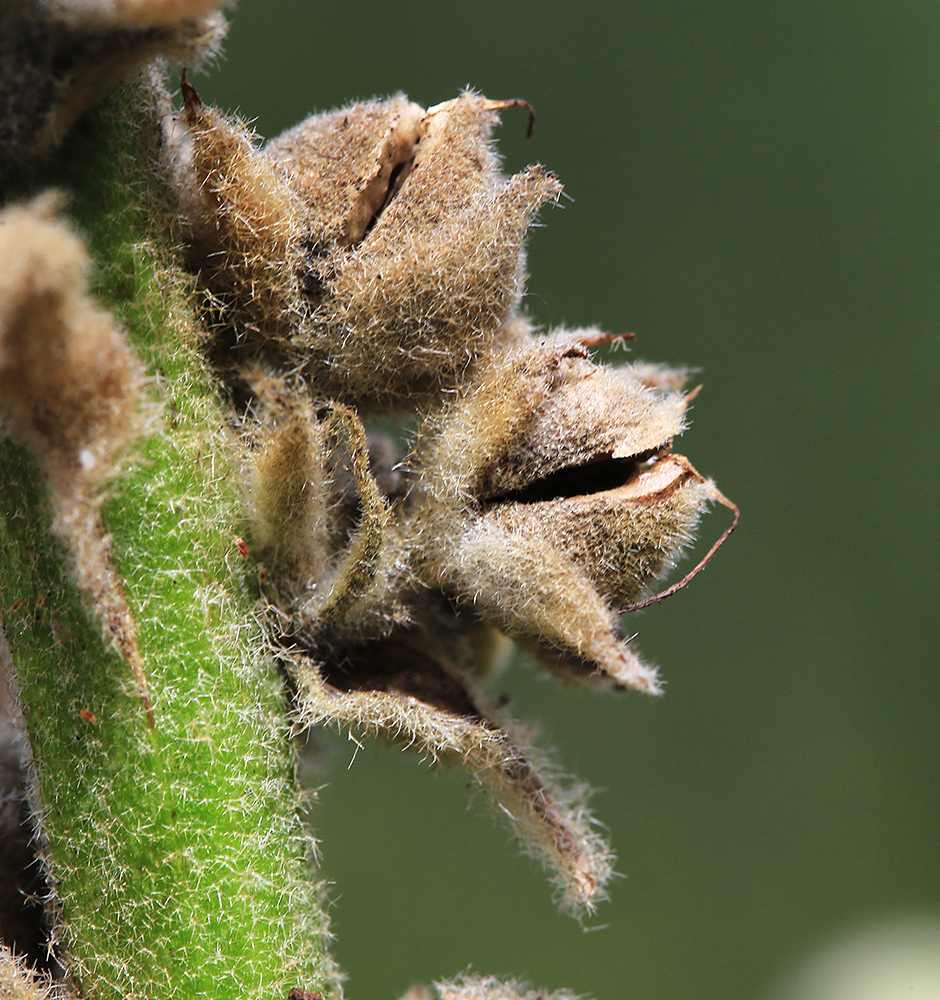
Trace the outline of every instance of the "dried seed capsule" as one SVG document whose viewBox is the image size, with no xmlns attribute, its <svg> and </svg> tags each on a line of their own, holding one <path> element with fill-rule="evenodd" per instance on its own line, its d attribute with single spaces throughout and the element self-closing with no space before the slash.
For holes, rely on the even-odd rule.
<svg viewBox="0 0 940 1000">
<path fill-rule="evenodd" d="M 620 636 L 615 609 L 636 601 L 650 584 L 675 565 L 714 489 L 683 457 L 671 454 L 672 438 L 682 430 L 686 398 L 669 388 L 660 389 L 647 369 L 613 371 L 591 363 L 573 334 L 514 351 L 486 369 L 479 383 L 451 410 L 432 448 L 425 479 L 432 483 L 421 514 L 430 558 L 423 564 L 423 576 L 515 637 L 538 644 L 554 664 L 575 675 L 589 674 L 619 684 L 657 692 L 656 672 L 644 666 Z M 658 378 L 667 385 L 678 377 L 660 369 Z"/>
<path fill-rule="evenodd" d="M 190 178 L 181 186 L 190 204 L 193 253 L 241 379 L 246 368 L 275 374 L 247 378 L 253 392 L 252 501 L 257 552 L 272 569 L 265 588 L 277 605 L 276 632 L 281 654 L 291 663 L 305 718 L 383 732 L 438 759 L 459 759 L 487 786 L 556 875 L 566 908 L 592 908 L 610 874 L 611 856 L 585 813 L 583 789 L 558 784 L 511 738 L 512 724 L 479 700 L 475 685 L 498 629 L 532 647 L 564 678 L 659 692 L 657 672 L 642 662 L 620 631 L 620 614 L 676 591 L 690 576 L 653 598 L 643 598 L 650 585 L 676 563 L 709 499 L 725 500 L 682 456 L 671 453 L 691 396 L 682 393 L 686 372 L 643 363 L 615 369 L 592 363 L 587 350 L 615 339 L 593 328 L 537 338 L 520 310 L 525 233 L 539 207 L 562 192 L 558 180 L 538 166 L 505 178 L 489 136 L 500 104 L 469 92 L 426 111 L 400 95 L 312 117 L 260 149 L 241 125 L 204 106 L 184 81 L 185 115 L 192 146 Z M 411 462 L 400 462 L 394 447 L 381 459 L 368 439 L 362 411 L 383 408 L 422 415 Z"/>
<path fill-rule="evenodd" d="M 505 179 L 489 139 L 499 104 L 469 92 L 425 112 L 401 96 L 362 104 L 308 120 L 259 150 L 244 127 L 203 105 L 184 80 L 184 116 L 192 142 L 191 171 L 184 184 L 195 261 L 206 285 L 224 307 L 219 323 L 255 353 L 287 352 L 316 392 L 364 407 L 392 407 L 456 387 L 481 355 L 520 336 L 516 316 L 524 281 L 524 237 L 538 207 L 562 192 L 556 177 L 537 166 Z"/>
</svg>

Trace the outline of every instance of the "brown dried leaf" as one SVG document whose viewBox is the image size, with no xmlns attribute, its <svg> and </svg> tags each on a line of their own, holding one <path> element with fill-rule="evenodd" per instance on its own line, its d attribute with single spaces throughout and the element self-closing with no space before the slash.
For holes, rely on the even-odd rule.
<svg viewBox="0 0 940 1000">
<path fill-rule="evenodd" d="M 143 368 L 111 316 L 88 295 L 86 275 L 91 262 L 79 238 L 63 223 L 53 218 L 60 200 L 48 194 L 30 204 L 8 208 L 0 216 L 0 258 L 8 263 L 0 278 L 0 416 L 8 433 L 34 450 L 45 476 L 53 513 L 53 529 L 65 543 L 72 558 L 75 577 L 116 650 L 132 668 L 152 725 L 152 716 L 133 618 L 111 559 L 109 542 L 99 515 L 103 489 L 118 470 L 121 457 L 143 425 Z"/>
<path fill-rule="evenodd" d="M 485 703 L 467 677 L 441 667 L 439 658 L 446 645 L 440 636 L 405 636 L 345 653 L 333 668 L 297 650 L 282 652 L 297 684 L 302 723 L 338 726 L 360 734 L 379 735 L 412 748 L 436 763 L 461 765 L 478 782 L 510 821 L 524 849 L 544 865 L 559 889 L 559 906 L 575 915 L 590 913 L 605 896 L 605 887 L 612 874 L 613 857 L 609 847 L 597 831 L 587 806 L 588 788 L 561 776 L 535 749 L 525 746 L 517 726 Z"/>
</svg>

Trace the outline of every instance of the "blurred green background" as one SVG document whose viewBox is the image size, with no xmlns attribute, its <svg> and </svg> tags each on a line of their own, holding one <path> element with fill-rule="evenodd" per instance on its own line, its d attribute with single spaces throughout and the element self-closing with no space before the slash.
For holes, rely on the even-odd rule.
<svg viewBox="0 0 940 1000">
<path fill-rule="evenodd" d="M 510 171 L 537 159 L 559 173 L 573 202 L 545 213 L 530 242 L 529 310 L 541 324 L 573 323 L 636 332 L 633 356 L 701 368 L 705 386 L 680 449 L 743 508 L 740 530 L 690 589 L 638 617 L 639 645 L 669 681 L 664 700 L 564 691 L 521 662 L 500 680 L 519 717 L 538 720 L 566 766 L 600 790 L 593 805 L 611 833 L 623 875 L 587 932 L 552 909 L 548 884 L 479 803 L 468 810 L 464 775 L 440 774 L 398 749 L 325 738 L 332 751 L 315 812 L 325 877 L 333 882 L 335 953 L 347 973 L 350 1000 L 393 1000 L 409 985 L 465 969 L 519 976 L 607 1000 L 756 999 L 824 941 L 866 921 L 913 913 L 940 916 L 940 677 L 937 653 L 938 470 L 936 441 L 940 298 L 937 293 L 940 180 L 940 7 L 921 2 L 687 3 L 641 0 L 628 4 L 496 3 L 314 3 L 307 0 L 241 0 L 223 63 L 196 81 L 204 98 L 250 117 L 270 137 L 315 110 L 401 89 L 426 106 L 453 96 L 468 83 L 494 98 L 525 97 L 539 112 L 534 137 L 526 143 L 524 112 L 505 112 L 498 137 Z M 729 520 L 721 509 L 703 527 L 712 540 Z"/>
</svg>

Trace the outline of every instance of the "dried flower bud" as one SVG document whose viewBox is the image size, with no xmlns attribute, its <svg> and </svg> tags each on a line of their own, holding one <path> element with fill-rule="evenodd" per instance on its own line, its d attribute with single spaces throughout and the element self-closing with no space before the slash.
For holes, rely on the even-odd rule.
<svg viewBox="0 0 940 1000">
<path fill-rule="evenodd" d="M 456 386 L 479 356 L 520 332 L 514 321 L 522 291 L 524 234 L 539 207 L 562 191 L 556 178 L 537 166 L 506 180 L 488 139 L 500 104 L 470 93 L 426 111 L 401 97 L 369 102 L 307 120 L 260 151 L 243 126 L 204 106 L 184 79 L 184 121 L 192 135 L 191 172 L 184 186 L 196 259 L 206 284 L 224 307 L 223 322 L 255 352 L 285 351 L 301 365 L 314 391 L 357 405 L 387 406 Z"/>
<path fill-rule="evenodd" d="M 620 636 L 615 609 L 636 601 L 651 583 L 671 568 L 692 536 L 702 509 L 715 492 L 683 457 L 671 454 L 672 438 L 681 432 L 687 400 L 679 393 L 650 384 L 650 371 L 612 370 L 590 363 L 576 335 L 566 335 L 515 351 L 495 362 L 446 418 L 424 475 L 430 490 L 422 513 L 428 555 L 422 576 L 515 637 L 535 643 L 564 671 L 656 693 L 659 689 L 655 671 L 645 666 Z M 663 384 L 680 377 L 659 369 Z"/>
</svg>

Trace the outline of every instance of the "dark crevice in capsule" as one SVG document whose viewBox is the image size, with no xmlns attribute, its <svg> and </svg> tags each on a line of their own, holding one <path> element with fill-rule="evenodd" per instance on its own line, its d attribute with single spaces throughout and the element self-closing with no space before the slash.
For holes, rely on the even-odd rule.
<svg viewBox="0 0 940 1000">
<path fill-rule="evenodd" d="M 663 453 L 663 448 L 656 448 L 625 458 L 614 458 L 609 454 L 598 457 L 583 465 L 564 468 L 550 474 L 520 489 L 486 499 L 486 503 L 535 503 L 584 496 L 608 491 L 625 485 L 643 470 L 651 460 Z"/>
<path fill-rule="evenodd" d="M 398 192 L 402 184 L 414 165 L 414 156 L 396 164 L 389 175 L 387 191 L 381 203 L 368 222 L 361 238 L 364 239 L 374 227 L 385 210 Z"/>
<path fill-rule="evenodd" d="M 481 722 L 487 721 L 460 680 L 447 674 L 433 657 L 421 649 L 420 635 L 405 633 L 401 639 L 382 640 L 372 645 L 348 649 L 334 654 L 313 646 L 325 683 L 341 692 L 382 692 L 413 698 L 446 712 Z M 308 645 L 300 635 L 298 645 L 302 648 Z"/>
</svg>

